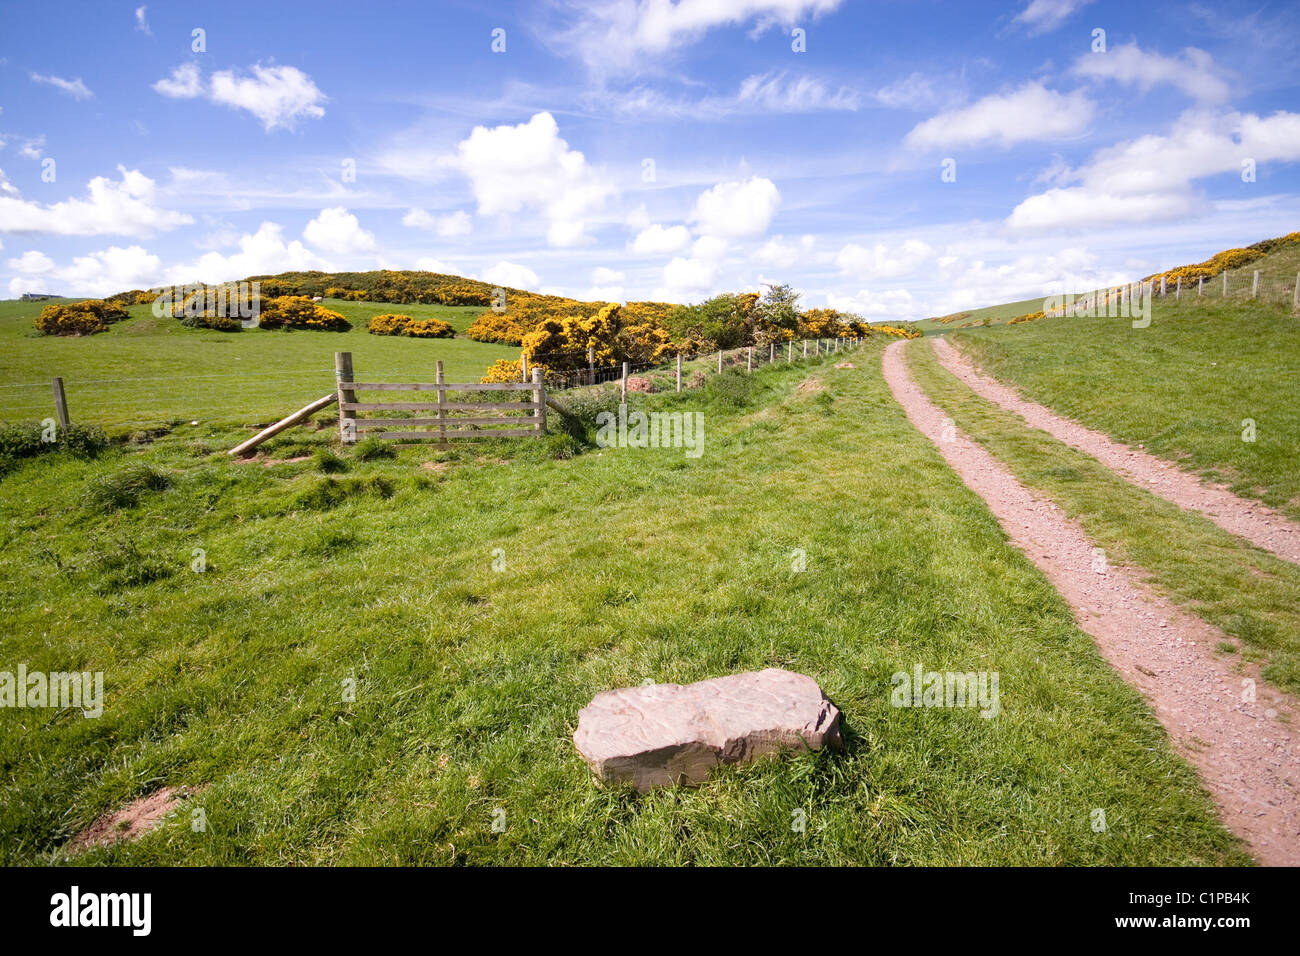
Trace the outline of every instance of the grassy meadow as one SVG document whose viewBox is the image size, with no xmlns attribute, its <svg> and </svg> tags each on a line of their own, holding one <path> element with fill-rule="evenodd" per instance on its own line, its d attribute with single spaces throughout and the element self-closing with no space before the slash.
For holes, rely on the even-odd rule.
<svg viewBox="0 0 1300 956">
<path fill-rule="evenodd" d="M 340 333 L 251 329 L 235 333 L 188 329 L 175 319 L 153 317 L 149 304 L 130 307 L 131 318 L 110 326 L 106 332 L 82 338 L 42 337 L 31 326 L 45 303 L 0 302 L 0 421 L 37 420 L 53 415 L 50 377 L 62 376 L 72 421 L 88 424 L 147 427 L 195 420 L 223 424 L 274 421 L 334 389 L 334 351 L 351 351 L 357 373 L 392 381 L 433 381 L 437 360 L 443 360 L 447 381 L 476 381 L 497 358 L 518 358 L 518 349 L 470 340 L 460 335 L 454 339 L 421 339 L 372 335 L 365 330 L 371 316 L 385 312 L 401 312 L 417 319 L 438 318 L 448 322 L 461 334 L 483 310 L 479 307 L 387 304 L 328 299 L 322 304 L 346 316 L 353 328 Z"/>
<path fill-rule="evenodd" d="M 1142 698 L 1105 664 L 1060 597 L 898 408 L 880 376 L 878 338 L 835 367 L 842 355 L 713 376 L 699 391 L 631 396 L 638 406 L 705 414 L 705 451 L 591 448 L 591 413 L 616 401 L 609 393 L 568 397 L 574 416 L 551 415 L 552 437 L 456 448 L 336 446 L 333 430 L 293 430 L 269 444 L 274 463 L 236 463 L 219 452 L 244 432 L 212 421 L 80 461 L 63 451 L 27 461 L 1 481 L 2 667 L 104 671 L 107 702 L 99 720 L 56 710 L 0 710 L 0 863 L 67 862 L 63 844 L 98 815 L 166 785 L 197 788 L 181 813 L 139 841 L 86 852 L 76 862 L 159 864 L 1232 864 L 1248 862 Z M 702 786 L 640 794 L 596 786 L 570 741 L 579 709 L 599 690 L 651 681 L 685 682 L 773 665 L 813 675 L 845 715 L 846 748 L 722 769 Z M 890 707 L 891 675 L 919 664 L 931 669 L 999 672 L 1001 713 Z M 1091 830 L 1094 808 L 1106 810 L 1106 831 Z M 189 826 L 194 807 L 207 815 L 203 833 Z M 806 833 L 791 827 L 797 809 L 807 813 Z"/>
<path fill-rule="evenodd" d="M 1177 303 L 1170 298 L 1155 300 L 1150 327 L 1134 329 L 1128 318 L 1060 317 L 1016 325 L 950 333 L 952 337 L 989 374 L 1058 413 L 1211 479 L 1226 482 L 1239 495 L 1255 498 L 1300 519 L 1300 353 L 1300 320 L 1286 306 L 1254 302 L 1224 302 L 1188 297 Z M 1254 442 L 1242 440 L 1248 419 L 1255 423 Z"/>
</svg>

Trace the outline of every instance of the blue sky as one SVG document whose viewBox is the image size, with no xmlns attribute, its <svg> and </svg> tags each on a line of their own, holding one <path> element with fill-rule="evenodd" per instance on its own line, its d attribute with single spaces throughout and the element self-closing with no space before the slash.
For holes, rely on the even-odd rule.
<svg viewBox="0 0 1300 956">
<path fill-rule="evenodd" d="M 1290 3 L 1143 3 L 1072 0 L 852 2 L 845 0 L 621 0 L 581 3 L 64 3 L 48 1 L 0 11 L 0 296 L 38 290 L 90 296 L 173 282 L 220 281 L 291 269 L 427 268 L 583 298 L 691 300 L 787 280 L 811 306 L 834 305 L 877 320 L 912 318 L 1135 277 L 1300 227 L 1300 116 L 1296 91 L 1300 9 Z"/>
</svg>

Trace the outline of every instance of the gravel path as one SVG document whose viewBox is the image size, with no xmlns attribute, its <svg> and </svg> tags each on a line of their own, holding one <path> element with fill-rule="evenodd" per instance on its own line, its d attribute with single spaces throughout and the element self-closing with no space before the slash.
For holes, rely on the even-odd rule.
<svg viewBox="0 0 1300 956">
<path fill-rule="evenodd" d="M 1089 454 L 1123 478 L 1183 508 L 1198 511 L 1220 527 L 1288 561 L 1300 564 L 1300 524 L 1256 501 L 1240 498 L 1224 485 L 1207 483 L 1172 463 L 1112 440 L 1106 435 L 1059 416 L 1043 406 L 1022 398 L 1012 389 L 979 372 L 967 358 L 943 338 L 931 338 L 939 362 L 980 396 L 1022 417 L 1031 426 L 1049 434 L 1068 445 Z"/>
<path fill-rule="evenodd" d="M 1297 735 L 1279 715 L 1296 717 L 1295 702 L 1263 682 L 1255 672 L 1239 673 L 1213 651 L 1218 642 L 1229 640 L 1223 632 L 1178 608 L 1140 583 L 1141 569 L 1094 567 L 1094 546 L 1081 529 L 1052 503 L 1035 497 L 984 449 L 953 428 L 950 419 L 912 382 L 904 361 L 903 342 L 893 343 L 883 352 L 884 378 L 914 426 L 931 440 L 965 483 L 985 500 L 1009 537 L 1042 571 L 1072 607 L 1081 628 L 1093 637 L 1106 660 L 1147 698 L 1180 754 L 1195 767 L 1219 807 L 1224 826 L 1243 839 L 1260 862 L 1272 865 L 1300 865 L 1300 767 Z M 1246 702 L 1245 677 L 1255 680 L 1255 700 Z"/>
</svg>

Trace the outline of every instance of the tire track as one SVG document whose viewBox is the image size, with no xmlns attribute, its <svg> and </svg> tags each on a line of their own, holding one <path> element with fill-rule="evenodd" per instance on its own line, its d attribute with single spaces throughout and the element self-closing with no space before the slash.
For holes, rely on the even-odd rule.
<svg viewBox="0 0 1300 956">
<path fill-rule="evenodd" d="M 1300 524 L 1256 501 L 1240 498 L 1224 485 L 1207 483 L 1177 465 L 1115 441 L 1104 434 L 1064 418 L 1041 405 L 1023 398 L 1011 388 L 979 372 L 968 358 L 941 337 L 931 339 L 939 363 L 979 395 L 1005 409 L 1019 415 L 1026 423 L 1089 455 L 1126 480 L 1185 509 L 1198 511 L 1219 527 L 1289 562 L 1300 564 Z"/>
<path fill-rule="evenodd" d="M 1140 569 L 1093 568 L 1094 547 L 1077 523 L 1069 520 L 1053 503 L 1036 498 L 994 457 L 957 430 L 911 379 L 903 357 L 904 341 L 886 348 L 881 362 L 885 380 L 914 426 L 933 442 L 964 483 L 983 498 L 1011 540 L 1038 566 L 1071 606 L 1081 628 L 1090 634 L 1109 663 L 1146 697 L 1180 753 L 1196 770 L 1218 805 L 1225 826 L 1245 841 L 1259 861 L 1271 865 L 1300 865 L 1300 766 L 1296 736 L 1278 712 L 1292 709 L 1292 701 L 1255 676 L 1255 700 L 1246 701 L 1243 678 L 1211 653 L 1216 643 L 1227 639 L 1222 631 L 1185 612 L 1139 582 Z"/>
</svg>

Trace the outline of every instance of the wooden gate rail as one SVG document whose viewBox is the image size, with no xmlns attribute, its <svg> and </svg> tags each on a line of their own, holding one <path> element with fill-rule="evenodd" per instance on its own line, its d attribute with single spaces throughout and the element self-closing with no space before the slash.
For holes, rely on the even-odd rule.
<svg viewBox="0 0 1300 956">
<path fill-rule="evenodd" d="M 401 441 L 434 441 L 445 443 L 449 440 L 539 436 L 544 433 L 546 418 L 546 396 L 540 370 L 534 370 L 532 382 L 502 383 L 448 383 L 443 380 L 442 361 L 437 362 L 437 383 L 374 383 L 353 381 L 351 353 L 335 353 L 341 438 L 346 443 L 355 443 L 359 430 L 373 430 L 376 438 Z M 531 392 L 531 401 L 448 402 L 447 392 Z M 357 393 L 368 391 L 435 392 L 436 401 L 363 402 L 357 400 Z M 436 417 L 381 417 L 359 418 L 356 412 L 385 412 L 390 411 L 437 411 Z M 450 416 L 447 412 L 475 412 L 486 413 L 528 411 L 529 415 L 489 414 L 478 416 Z M 428 430 L 410 431 L 416 426 L 434 426 Z M 482 426 L 525 426 L 503 429 Z"/>
</svg>

